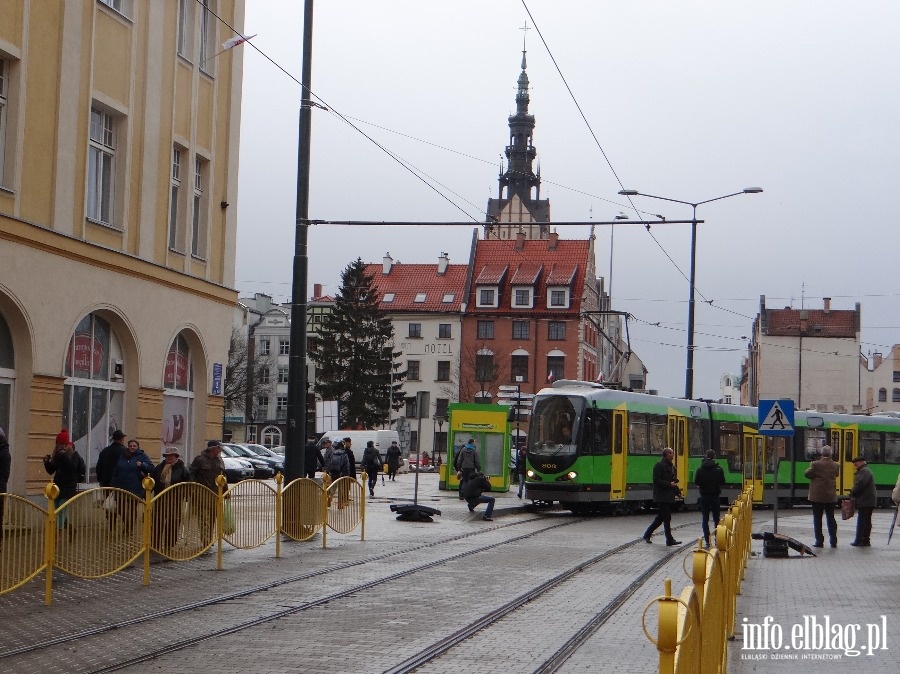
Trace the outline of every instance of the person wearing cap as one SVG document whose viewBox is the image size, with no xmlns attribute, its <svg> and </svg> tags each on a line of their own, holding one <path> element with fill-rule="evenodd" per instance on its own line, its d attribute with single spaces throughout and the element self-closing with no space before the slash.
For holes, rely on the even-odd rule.
<svg viewBox="0 0 900 674">
<path fill-rule="evenodd" d="M 11 456 L 5 430 L 0 426 L 0 493 L 7 493 L 8 487 L 8 483 L 11 471 Z M 3 535 L 3 521 L 5 499 L 0 498 L 0 541 L 2 541 Z"/>
<path fill-rule="evenodd" d="M 185 492 L 179 491 L 170 496 L 165 496 L 154 500 L 153 514 L 154 530 L 154 547 L 158 550 L 173 547 L 178 541 L 180 529 L 184 496 Z M 192 481 L 190 469 L 184 464 L 176 447 L 166 447 L 162 453 L 162 462 L 154 468 L 152 476 L 155 482 L 154 487 L 154 494 L 158 495 L 171 485 Z"/>
<path fill-rule="evenodd" d="M 675 502 L 678 489 L 678 481 L 674 464 L 675 451 L 671 448 L 667 447 L 663 449 L 661 460 L 653 468 L 653 500 L 657 503 L 658 513 L 643 535 L 643 540 L 647 543 L 651 543 L 651 537 L 654 531 L 662 524 L 664 528 L 667 546 L 681 545 L 680 541 L 676 541 L 671 531 L 671 513 L 672 507 Z"/>
<path fill-rule="evenodd" d="M 85 481 L 86 466 L 84 460 L 75 449 L 67 429 L 62 429 L 55 439 L 55 446 L 52 454 L 48 454 L 43 457 L 43 463 L 47 473 L 53 475 L 53 481 L 59 489 L 59 493 L 54 503 L 54 507 L 58 509 L 67 501 L 76 495 L 78 483 Z M 57 517 L 57 528 L 62 529 L 68 522 L 68 512 L 65 508 Z"/>
<path fill-rule="evenodd" d="M 721 489 L 725 482 L 725 477 L 723 469 L 715 460 L 716 454 L 714 450 L 710 449 L 696 471 L 694 481 L 698 488 L 701 513 L 701 527 L 707 549 L 710 549 L 710 538 L 709 519 L 711 514 L 713 521 L 713 532 L 720 522 L 720 501 Z"/>
<path fill-rule="evenodd" d="M 838 464 L 833 460 L 833 450 L 831 446 L 825 444 L 819 452 L 819 458 L 811 462 L 804 474 L 810 481 L 808 500 L 811 504 L 814 521 L 814 547 L 820 548 L 824 546 L 824 535 L 822 525 L 823 514 L 825 515 L 831 548 L 837 548 L 837 524 L 834 512 L 837 499 L 836 482 L 840 472 Z"/>
<path fill-rule="evenodd" d="M 99 454 L 96 466 L 96 472 L 98 481 L 101 487 L 110 487 L 112 483 L 113 474 L 119 458 L 126 450 L 125 445 L 121 443 L 127 436 L 122 430 L 116 429 L 112 435 L 112 443 L 105 448 Z"/>
<path fill-rule="evenodd" d="M 865 459 L 861 456 L 856 456 L 852 460 L 856 473 L 854 480 L 854 485 L 850 492 L 850 496 L 855 500 L 857 515 L 857 526 L 855 540 L 849 544 L 855 547 L 871 547 L 870 539 L 872 523 L 872 516 L 877 500 L 877 494 L 874 479 Z"/>
<path fill-rule="evenodd" d="M 190 468 L 190 471 L 194 481 L 204 485 L 215 493 L 218 493 L 218 487 L 216 484 L 216 479 L 219 475 L 224 474 L 225 467 L 221 455 L 222 449 L 219 440 L 209 440 L 207 446 L 193 461 Z"/>
</svg>

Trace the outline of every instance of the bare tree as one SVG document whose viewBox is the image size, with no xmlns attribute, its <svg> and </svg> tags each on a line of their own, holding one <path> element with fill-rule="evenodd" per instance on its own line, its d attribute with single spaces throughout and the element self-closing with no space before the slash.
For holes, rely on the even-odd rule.
<svg viewBox="0 0 900 674">
<path fill-rule="evenodd" d="M 492 398 L 496 397 L 496 383 L 510 380 L 509 354 L 497 354 L 489 355 L 481 352 L 489 350 L 486 344 L 481 344 L 468 346 L 461 351 L 459 361 L 451 375 L 451 382 L 442 389 L 451 399 L 458 395 L 459 402 L 474 402 L 485 397 L 488 393 Z"/>
<path fill-rule="evenodd" d="M 224 405 L 226 410 L 247 412 L 245 403 L 249 394 L 251 401 L 262 395 L 271 395 L 274 391 L 274 377 L 269 377 L 264 380 L 259 375 L 263 369 L 271 369 L 275 366 L 271 355 L 252 354 L 246 337 L 237 327 L 233 326 L 229 346 L 229 357 L 224 386 Z"/>
</svg>

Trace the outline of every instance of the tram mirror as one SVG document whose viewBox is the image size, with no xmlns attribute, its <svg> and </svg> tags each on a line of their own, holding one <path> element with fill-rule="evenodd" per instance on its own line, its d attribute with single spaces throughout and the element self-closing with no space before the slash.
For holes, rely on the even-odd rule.
<svg viewBox="0 0 900 674">
<path fill-rule="evenodd" d="M 807 418 L 807 426 L 810 428 L 822 428 L 824 425 L 824 419 L 819 416 L 811 416 Z"/>
<path fill-rule="evenodd" d="M 699 418 L 702 414 L 702 408 L 699 406 L 694 405 L 690 407 L 690 412 L 691 416 L 695 418 Z"/>
</svg>

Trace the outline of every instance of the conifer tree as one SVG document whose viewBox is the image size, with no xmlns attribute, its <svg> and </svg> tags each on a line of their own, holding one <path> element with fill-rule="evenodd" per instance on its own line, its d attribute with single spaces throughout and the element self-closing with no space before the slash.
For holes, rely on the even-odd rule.
<svg viewBox="0 0 900 674">
<path fill-rule="evenodd" d="M 393 326 L 389 318 L 378 309 L 378 300 L 373 277 L 365 275 L 363 262 L 359 258 L 347 266 L 341 275 L 341 284 L 332 313 L 324 315 L 322 326 L 317 338 L 310 346 L 310 355 L 316 364 L 316 391 L 325 400 L 338 400 L 340 424 L 342 428 L 375 428 L 388 423 L 390 416 L 389 409 L 399 410 L 405 403 L 402 388 L 406 372 L 399 372 L 400 364 L 396 359 L 403 353 L 393 351 Z"/>
</svg>

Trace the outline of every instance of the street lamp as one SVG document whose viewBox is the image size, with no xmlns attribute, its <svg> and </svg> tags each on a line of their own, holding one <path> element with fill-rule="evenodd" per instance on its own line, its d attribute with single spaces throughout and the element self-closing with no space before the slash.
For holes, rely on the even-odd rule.
<svg viewBox="0 0 900 674">
<path fill-rule="evenodd" d="M 690 271 L 689 278 L 690 291 L 689 296 L 687 353 L 685 385 L 685 398 L 693 398 L 693 370 L 694 336 L 695 296 L 696 236 L 697 227 L 696 208 L 700 205 L 743 194 L 755 194 L 764 192 L 761 187 L 749 187 L 737 192 L 698 202 L 691 202 L 642 193 L 636 190 L 620 190 L 617 194 L 625 196 L 642 196 L 692 206 Z"/>
<path fill-rule="evenodd" d="M 443 439 L 442 427 L 445 420 L 444 416 L 439 414 L 434 417 L 437 429 L 434 435 L 432 456 L 436 467 L 440 470 L 441 462 L 441 446 Z"/>
<path fill-rule="evenodd" d="M 625 214 L 621 212 L 615 216 L 613 223 L 610 227 L 610 248 L 609 271 L 609 276 L 607 286 L 607 290 L 608 304 L 607 309 L 611 309 L 611 295 L 612 287 L 613 265 L 614 224 L 615 221 L 626 220 L 630 218 Z"/>
</svg>

